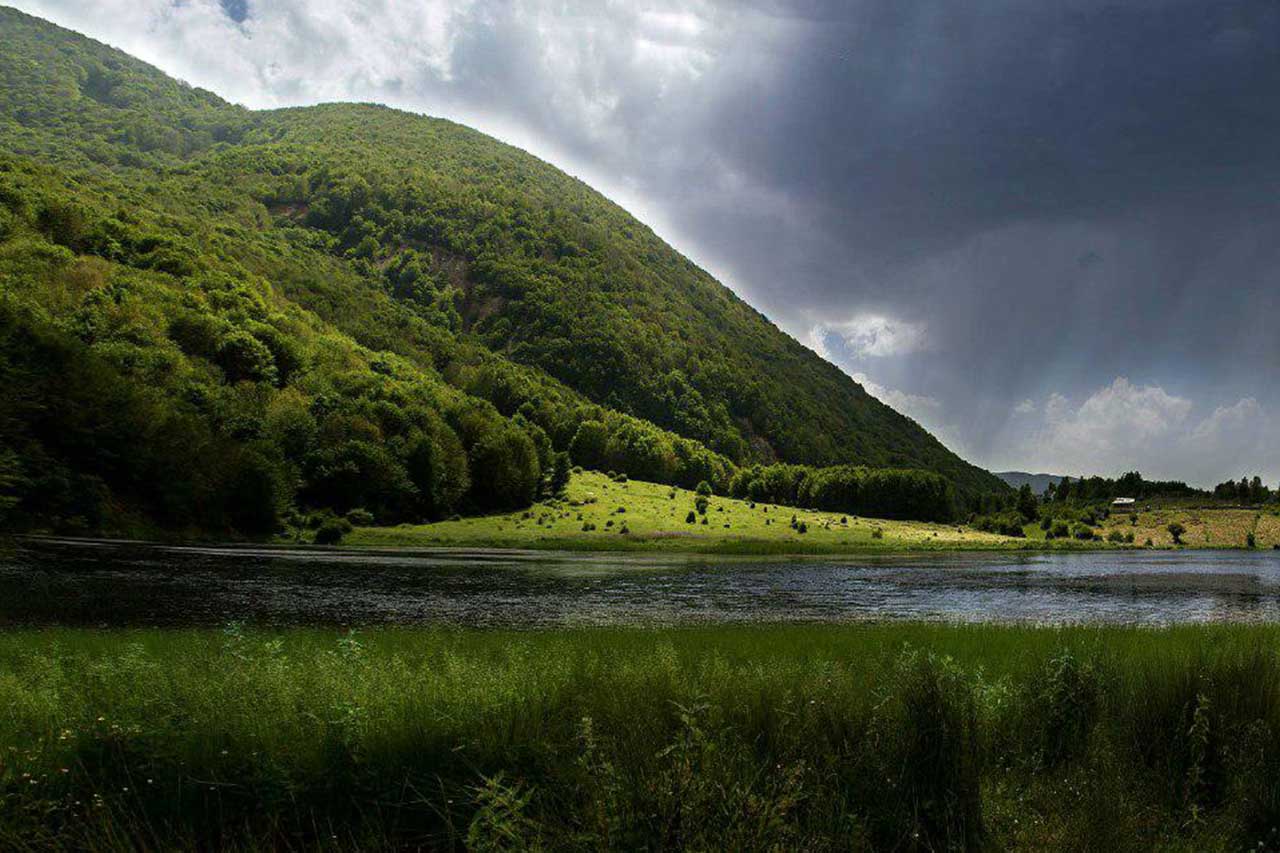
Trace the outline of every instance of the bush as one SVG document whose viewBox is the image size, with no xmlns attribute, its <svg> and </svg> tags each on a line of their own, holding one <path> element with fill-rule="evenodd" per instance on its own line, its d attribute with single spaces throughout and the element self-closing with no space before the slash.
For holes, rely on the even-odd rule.
<svg viewBox="0 0 1280 853">
<path fill-rule="evenodd" d="M 1252 532 L 1248 532 L 1246 536 L 1246 548 L 1251 549 L 1256 548 L 1256 535 Z"/>
<path fill-rule="evenodd" d="M 1181 537 L 1185 534 L 1186 530 L 1182 523 L 1174 522 L 1169 524 L 1166 528 L 1173 540 L 1174 544 L 1182 544 L 1182 540 Z"/>
<path fill-rule="evenodd" d="M 696 522 L 697 518 L 696 513 L 692 510 L 690 510 L 685 519 L 686 524 L 692 524 Z"/>
<path fill-rule="evenodd" d="M 364 508 L 354 508 L 346 513 L 345 518 L 353 527 L 366 526 L 372 526 L 375 522 L 375 518 L 373 514 Z"/>
<path fill-rule="evenodd" d="M 707 511 L 709 501 L 707 497 L 699 494 L 695 499 L 695 509 L 699 515 L 705 515 Z"/>
<path fill-rule="evenodd" d="M 1125 540 L 1125 535 L 1116 529 L 1112 529 L 1108 534 L 1106 538 L 1108 542 L 1115 543 L 1123 543 Z"/>
<path fill-rule="evenodd" d="M 712 496 L 713 492 L 711 485 L 705 480 L 698 482 L 695 490 L 697 495 L 707 497 Z"/>
<path fill-rule="evenodd" d="M 1069 525 L 1064 521 L 1059 521 L 1054 523 L 1051 531 L 1053 538 L 1070 538 L 1071 532 Z"/>
<path fill-rule="evenodd" d="M 313 543 L 321 545 L 337 545 L 352 529 L 352 525 L 345 519 L 330 517 L 323 522 L 316 531 L 313 538 Z"/>
<path fill-rule="evenodd" d="M 260 341 L 248 332 L 241 330 L 233 330 L 224 336 L 218 346 L 215 359 L 223 371 L 228 381 L 233 384 L 242 381 L 275 383 L 279 377 L 271 351 Z"/>
<path fill-rule="evenodd" d="M 1019 512 L 1013 510 L 994 515 L 977 516 L 971 522 L 971 526 L 980 531 L 999 534 L 1007 536 L 1021 538 L 1025 537 L 1024 526 L 1026 522 L 1024 518 Z"/>
</svg>

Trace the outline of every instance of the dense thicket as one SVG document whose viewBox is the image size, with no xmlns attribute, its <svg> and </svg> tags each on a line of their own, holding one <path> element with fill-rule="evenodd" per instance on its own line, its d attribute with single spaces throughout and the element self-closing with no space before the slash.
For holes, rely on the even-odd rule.
<svg viewBox="0 0 1280 853">
<path fill-rule="evenodd" d="M 178 82 L 128 56 L 14 11 L 0 9 L 0 292 L 4 370 L 33 379 L 11 384 L 0 402 L 0 513 L 87 524 L 138 514 L 172 525 L 259 531 L 289 508 L 365 509 L 383 522 L 521 505 L 549 487 L 560 453 L 576 463 L 691 487 L 704 480 L 726 489 L 736 462 L 789 461 L 917 467 L 945 474 L 966 500 L 1001 483 L 963 461 L 778 330 L 609 201 L 535 158 L 457 125 L 367 106 L 341 105 L 254 114 Z M 77 411 L 81 438 L 49 436 L 45 412 Z M 61 383 L 40 372 L 54 351 L 79 380 Z"/>
<path fill-rule="evenodd" d="M 861 466 L 833 466 L 821 468 L 806 466 L 776 464 L 739 469 L 731 480 L 730 493 L 736 498 L 886 518 L 946 521 L 953 518 L 957 508 L 955 490 L 946 478 L 931 472 L 907 469 L 872 469 Z"/>
</svg>

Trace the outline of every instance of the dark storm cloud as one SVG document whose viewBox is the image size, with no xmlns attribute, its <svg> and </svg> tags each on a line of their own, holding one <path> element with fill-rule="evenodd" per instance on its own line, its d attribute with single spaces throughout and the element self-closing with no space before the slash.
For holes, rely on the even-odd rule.
<svg viewBox="0 0 1280 853">
<path fill-rule="evenodd" d="M 182 77 L 254 106 L 339 99 L 379 100 L 476 125 L 576 173 L 627 206 L 790 331 L 981 464 L 1079 472 L 1139 466 L 1151 474 L 1209 480 L 1254 470 L 1280 478 L 1280 276 L 1280 3 L 1171 0 L 952 3 L 920 2 L 566 4 L 549 0 L 455 2 L 288 0 L 250 6 L 243 0 L 105 0 L 93 14 L 72 0 L 27 0 L 24 7 L 133 51 Z"/>
</svg>

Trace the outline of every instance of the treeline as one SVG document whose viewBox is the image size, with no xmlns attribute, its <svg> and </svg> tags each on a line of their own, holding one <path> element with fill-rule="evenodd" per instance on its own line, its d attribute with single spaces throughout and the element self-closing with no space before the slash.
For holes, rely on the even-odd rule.
<svg viewBox="0 0 1280 853">
<path fill-rule="evenodd" d="M 1228 480 L 1219 484 L 1211 491 L 1197 488 L 1180 481 L 1154 481 L 1145 479 L 1139 472 L 1129 472 L 1117 478 L 1091 477 L 1072 481 L 1064 480 L 1055 485 L 1051 484 L 1044 495 L 1044 500 L 1059 503 L 1081 503 L 1109 501 L 1119 497 L 1130 497 L 1140 500 L 1163 498 L 1180 498 L 1215 499 L 1234 503 L 1261 504 L 1275 499 L 1277 493 L 1264 484 L 1260 476 L 1244 477 L 1238 481 Z"/>
<path fill-rule="evenodd" d="M 1227 480 L 1217 485 L 1213 491 L 1214 497 L 1223 501 L 1256 505 L 1273 501 L 1280 497 L 1280 493 L 1270 488 L 1264 484 L 1260 476 L 1255 476 L 1251 479 L 1244 477 L 1237 481 Z"/>
<path fill-rule="evenodd" d="M 1096 476 L 1074 480 L 1064 480 L 1046 490 L 1046 499 L 1058 502 L 1076 501 L 1081 502 L 1109 500 L 1119 497 L 1132 497 L 1136 499 L 1149 499 L 1159 497 L 1187 497 L 1206 496 L 1205 492 L 1180 481 L 1154 481 L 1146 479 L 1137 471 L 1127 473 L 1117 478 L 1108 478 Z"/>
<path fill-rule="evenodd" d="M 908 469 L 881 469 L 850 465 L 817 468 L 809 466 L 776 464 L 739 469 L 730 482 L 730 496 L 742 499 L 884 518 L 948 521 L 956 517 L 957 505 L 954 487 L 946 478 L 931 472 Z"/>
</svg>

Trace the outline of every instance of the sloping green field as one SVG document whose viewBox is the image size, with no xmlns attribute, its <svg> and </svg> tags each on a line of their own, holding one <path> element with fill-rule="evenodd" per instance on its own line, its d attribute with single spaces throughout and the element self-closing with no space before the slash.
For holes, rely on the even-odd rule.
<svg viewBox="0 0 1280 853">
<path fill-rule="evenodd" d="M 528 510 L 419 525 L 356 528 L 342 544 L 390 546 L 474 546 L 560 548 L 574 550 L 662 550 L 704 552 L 797 553 L 848 550 L 906 550 L 1022 547 L 1023 540 L 975 531 L 956 525 L 875 519 L 711 496 L 704 513 L 697 512 L 695 491 L 640 481 L 616 482 L 598 471 L 574 474 L 563 498 L 540 502 Z"/>
</svg>

